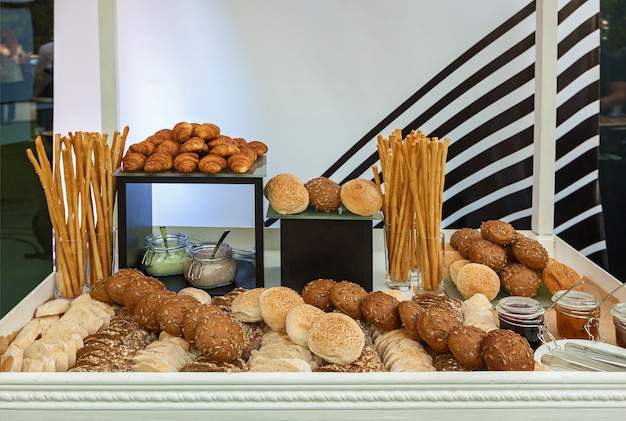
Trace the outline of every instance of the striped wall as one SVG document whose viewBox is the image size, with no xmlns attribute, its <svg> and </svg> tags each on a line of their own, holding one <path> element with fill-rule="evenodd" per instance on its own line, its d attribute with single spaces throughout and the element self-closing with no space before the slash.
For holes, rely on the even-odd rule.
<svg viewBox="0 0 626 421">
<path fill-rule="evenodd" d="M 427 135 L 451 138 L 444 195 L 443 226 L 447 228 L 478 227 L 483 220 L 502 219 L 510 222 L 518 229 L 530 229 L 532 204 L 534 98 L 535 2 L 530 2 L 455 59 L 428 81 L 407 94 L 407 99 L 389 112 L 383 119 L 364 128 L 362 137 L 354 141 L 337 160 L 319 175 L 335 178 L 337 174 L 345 174 L 339 182 L 371 173 L 370 167 L 378 161 L 375 143 L 377 134 L 389 135 L 382 130 L 389 127 L 401 127 L 404 134 L 425 127 L 435 127 Z M 606 267 L 606 254 L 598 180 L 598 63 L 599 33 L 598 26 L 599 0 L 559 2 L 557 125 L 556 154 L 555 233 L 588 257 Z M 367 158 L 355 163 L 352 157 L 363 150 L 372 152 Z M 277 221 L 268 219 L 265 226 L 271 226 Z M 429 106 L 415 106 L 426 102 Z"/>
</svg>

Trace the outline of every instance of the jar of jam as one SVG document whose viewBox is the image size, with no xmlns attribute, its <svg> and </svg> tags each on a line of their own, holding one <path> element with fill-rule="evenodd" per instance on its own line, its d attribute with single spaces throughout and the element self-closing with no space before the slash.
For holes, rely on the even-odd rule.
<svg viewBox="0 0 626 421">
<path fill-rule="evenodd" d="M 223 243 L 215 250 L 215 244 L 199 244 L 191 246 L 188 253 L 190 258 L 184 264 L 183 273 L 186 280 L 195 287 L 202 288 L 214 288 L 231 284 L 234 282 L 237 274 L 237 266 L 236 262 L 233 258 L 233 252 L 232 248 L 229 244 Z"/>
<path fill-rule="evenodd" d="M 183 233 L 174 233 L 165 235 L 151 234 L 146 237 L 145 252 L 142 261 L 146 273 L 152 276 L 160 276 L 179 275 L 183 273 L 183 265 L 189 258 L 187 252 L 189 245 L 188 236 Z"/>
<path fill-rule="evenodd" d="M 571 291 L 557 291 L 552 298 L 556 314 L 557 330 L 559 335 L 565 339 L 575 339 L 598 340 L 602 337 L 599 324 L 600 316 L 600 310 L 599 303 L 595 296 L 589 293 L 580 291 L 573 290 Z"/>
<path fill-rule="evenodd" d="M 611 312 L 613 316 L 613 321 L 615 329 L 616 344 L 621 347 L 626 348 L 626 303 L 618 303 L 613 306 Z"/>
<path fill-rule="evenodd" d="M 544 314 L 545 310 L 540 302 L 534 298 L 515 296 L 509 296 L 500 299 L 496 307 L 498 314 L 500 328 L 511 330 L 526 338 L 533 349 L 537 349 L 542 343 L 539 336 L 542 327 L 544 323 Z"/>
</svg>

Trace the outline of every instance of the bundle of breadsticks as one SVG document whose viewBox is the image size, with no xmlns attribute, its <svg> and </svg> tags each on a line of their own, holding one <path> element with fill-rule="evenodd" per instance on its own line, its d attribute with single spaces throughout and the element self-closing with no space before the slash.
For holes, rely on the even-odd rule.
<svg viewBox="0 0 626 421">
<path fill-rule="evenodd" d="M 442 141 L 435 137 L 429 138 L 420 131 L 412 131 L 403 139 L 401 129 L 395 129 L 388 139 L 379 134 L 377 146 L 381 168 L 380 174 L 376 165 L 372 166 L 376 183 L 384 199 L 382 209 L 385 227 L 389 276 L 392 281 L 409 280 L 409 271 L 417 269 L 421 272 L 423 290 L 436 290 L 442 278 L 442 253 L 440 236 L 446 159 L 450 139 L 446 138 Z"/>
<path fill-rule="evenodd" d="M 53 163 L 50 162 L 41 138 L 37 137 L 35 141 L 35 154 L 30 148 L 25 151 L 39 178 L 44 191 L 54 236 L 55 252 L 55 265 L 58 278 L 59 293 L 64 297 L 71 298 L 79 296 L 90 280 L 111 276 L 113 257 L 113 213 L 117 188 L 116 181 L 112 174 L 120 165 L 128 131 L 127 126 L 122 133 L 115 131 L 110 147 L 107 141 L 108 135 L 92 132 L 76 132 L 64 137 L 56 133 L 53 144 Z"/>
</svg>

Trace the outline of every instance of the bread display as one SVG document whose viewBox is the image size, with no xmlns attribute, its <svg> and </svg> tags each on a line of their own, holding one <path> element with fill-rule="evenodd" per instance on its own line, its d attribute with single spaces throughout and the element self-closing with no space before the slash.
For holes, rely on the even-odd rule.
<svg viewBox="0 0 626 421">
<path fill-rule="evenodd" d="M 398 300 L 395 296 L 381 291 L 367 292 L 355 282 L 315 279 L 306 284 L 302 294 L 283 286 L 250 289 L 236 288 L 223 296 L 212 297 L 204 291 L 191 287 L 181 289 L 178 293 L 168 290 L 160 280 L 131 269 L 123 269 L 108 277 L 97 289 L 110 303 L 95 299 L 90 292 L 71 301 L 59 299 L 42 304 L 35 313 L 38 317 L 26 324 L 3 353 L 1 363 L 3 371 L 68 371 L 101 372 L 120 371 L 179 372 L 363 372 L 450 371 L 530 369 L 526 350 L 517 337 L 506 333 L 488 334 L 498 330 L 488 299 L 480 293 L 463 302 L 447 297 L 424 294 Z M 496 352 L 502 349 L 523 354 L 503 357 Z"/>
<path fill-rule="evenodd" d="M 222 134 L 220 128 L 212 123 L 201 123 L 179 122 L 171 129 L 163 129 L 159 130 L 142 141 L 131 144 L 121 160 L 121 170 L 125 172 L 134 172 L 141 171 L 153 173 L 173 170 L 180 173 L 186 174 L 198 171 L 207 174 L 216 174 L 227 168 L 236 174 L 242 174 L 253 170 L 257 159 L 267 153 L 268 149 L 266 144 L 258 140 L 254 140 L 249 142 L 242 138 L 233 138 Z"/>
</svg>

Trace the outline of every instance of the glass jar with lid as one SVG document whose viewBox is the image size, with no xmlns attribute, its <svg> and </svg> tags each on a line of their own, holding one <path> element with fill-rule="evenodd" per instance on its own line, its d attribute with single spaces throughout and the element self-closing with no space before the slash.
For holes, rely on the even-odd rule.
<svg viewBox="0 0 626 421">
<path fill-rule="evenodd" d="M 496 310 L 498 314 L 499 324 L 501 329 L 508 329 L 517 333 L 526 338 L 533 349 L 537 349 L 542 343 L 539 336 L 542 327 L 544 323 L 544 314 L 545 310 L 540 302 L 534 298 L 517 296 L 508 296 L 499 300 L 496 306 Z"/>
<path fill-rule="evenodd" d="M 615 329 L 616 344 L 621 347 L 626 348 L 626 303 L 618 303 L 613 306 L 611 312 L 613 316 L 613 321 Z"/>
<path fill-rule="evenodd" d="M 231 284 L 234 282 L 237 274 L 237 264 L 233 257 L 233 251 L 231 246 L 227 243 L 223 243 L 216 249 L 214 244 L 206 244 L 202 243 L 191 246 L 188 251 L 189 259 L 184 263 L 183 272 L 185 279 L 194 286 L 200 288 L 214 288 Z"/>
<path fill-rule="evenodd" d="M 565 339 L 575 339 L 598 340 L 602 340 L 602 335 L 599 322 L 601 312 L 598 300 L 594 295 L 583 291 L 571 290 L 573 291 L 557 291 L 552 297 L 556 314 L 557 330 L 559 335 Z"/>
<path fill-rule="evenodd" d="M 189 241 L 186 234 L 178 232 L 165 235 L 151 234 L 146 237 L 145 252 L 142 261 L 146 273 L 152 276 L 160 276 L 179 275 L 183 273 L 183 268 L 184 264 L 189 258 L 188 253 Z"/>
</svg>

